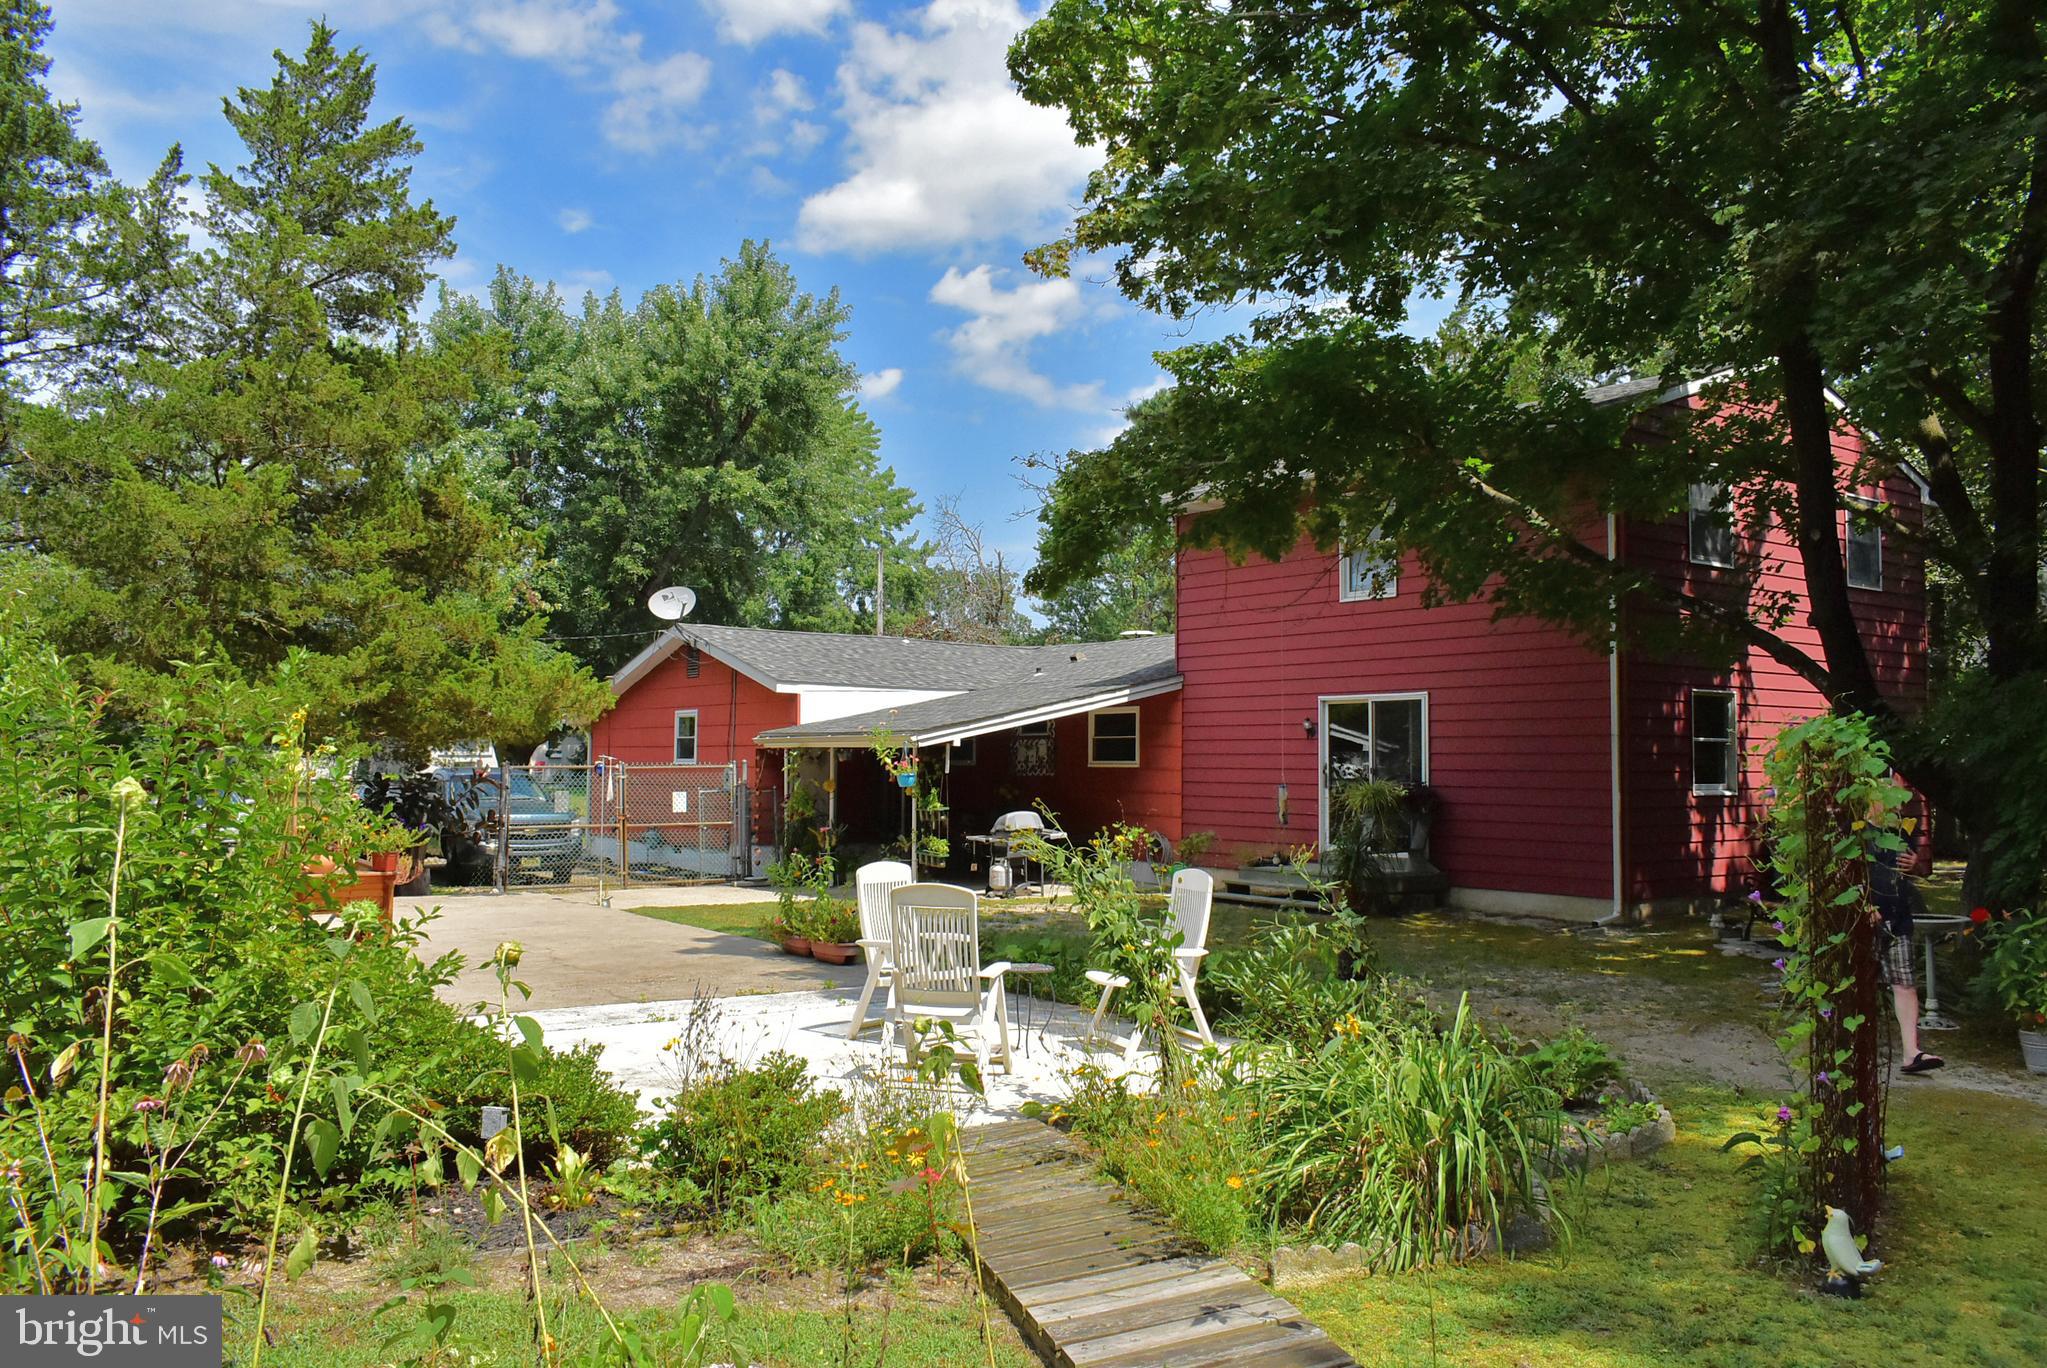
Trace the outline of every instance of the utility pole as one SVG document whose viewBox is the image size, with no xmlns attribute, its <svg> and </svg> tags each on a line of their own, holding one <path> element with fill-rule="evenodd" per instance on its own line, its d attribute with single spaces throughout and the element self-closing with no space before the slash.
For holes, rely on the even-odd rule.
<svg viewBox="0 0 2047 1368">
<path fill-rule="evenodd" d="M 884 636 L 885 601 L 884 596 L 884 579 L 885 545 L 878 544 L 876 566 L 876 637 Z"/>
</svg>

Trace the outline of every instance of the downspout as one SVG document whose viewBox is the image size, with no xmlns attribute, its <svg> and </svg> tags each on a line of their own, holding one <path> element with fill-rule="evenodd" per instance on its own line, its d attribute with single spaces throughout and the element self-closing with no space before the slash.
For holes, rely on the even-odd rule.
<svg viewBox="0 0 2047 1368">
<path fill-rule="evenodd" d="M 1625 904 L 1623 813 L 1622 717 L 1621 712 L 1619 632 L 1619 601 L 1617 591 L 1613 602 L 1608 655 L 1611 861 L 1612 867 L 1612 895 L 1611 920 L 1618 921 L 1623 917 Z M 1614 513 L 1606 514 L 1606 550 L 1609 563 L 1618 561 L 1617 520 Z"/>
</svg>

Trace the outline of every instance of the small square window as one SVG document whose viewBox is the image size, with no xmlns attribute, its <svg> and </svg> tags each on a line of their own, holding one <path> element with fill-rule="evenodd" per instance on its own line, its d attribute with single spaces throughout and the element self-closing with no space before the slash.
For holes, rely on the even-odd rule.
<svg viewBox="0 0 2047 1368">
<path fill-rule="evenodd" d="M 972 767 L 977 761 L 978 753 L 977 746 L 978 738 L 967 738 L 952 743 L 950 758 L 950 763 L 953 768 Z"/>
<path fill-rule="evenodd" d="M 1105 710 L 1090 714 L 1090 765 L 1097 767 L 1136 767 L 1139 762 L 1139 711 L 1135 708 Z"/>
<path fill-rule="evenodd" d="M 683 710 L 675 713 L 674 736 L 674 764 L 695 764 L 698 760 L 698 713 L 694 710 Z"/>
<path fill-rule="evenodd" d="M 1350 602 L 1397 598 L 1399 577 L 1399 558 L 1397 549 L 1375 538 L 1364 550 L 1345 550 L 1339 557 L 1339 601 Z"/>
<path fill-rule="evenodd" d="M 1690 697 L 1690 732 L 1692 751 L 1692 785 L 1694 794 L 1728 796 L 1738 792 L 1740 766 L 1736 734 L 1736 702 L 1734 692 L 1722 690 L 1692 690 Z"/>
<path fill-rule="evenodd" d="M 1851 506 L 1846 512 L 1845 553 L 1846 579 L 1850 587 L 1881 591 L 1883 583 L 1881 526 L 1872 513 L 1862 511 L 1864 507 Z"/>
<path fill-rule="evenodd" d="M 1719 567 L 1732 567 L 1735 563 L 1735 535 L 1732 513 L 1724 486 L 1715 484 L 1694 484 L 1690 487 L 1688 521 L 1689 559 L 1695 563 Z"/>
</svg>

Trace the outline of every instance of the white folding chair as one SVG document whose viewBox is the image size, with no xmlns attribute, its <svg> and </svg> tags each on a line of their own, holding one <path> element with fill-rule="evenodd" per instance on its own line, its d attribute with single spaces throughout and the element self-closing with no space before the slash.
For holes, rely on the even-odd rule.
<svg viewBox="0 0 2047 1368">
<path fill-rule="evenodd" d="M 950 1022 L 956 1034 L 974 1050 L 977 1065 L 986 1072 L 992 1046 L 1006 1073 L 1012 1066 L 1003 976 L 1011 966 L 1005 960 L 982 966 L 978 938 L 978 898 L 972 891 L 942 884 L 910 883 L 889 893 L 892 951 L 892 980 L 888 1014 L 909 1062 L 914 1066 L 922 1054 L 916 1021 Z"/>
<path fill-rule="evenodd" d="M 883 1022 L 886 1012 L 886 997 L 880 1014 L 870 1013 L 876 992 L 892 978 L 892 946 L 890 926 L 889 895 L 893 890 L 912 883 L 915 877 L 907 863 L 879 860 L 862 866 L 856 871 L 855 882 L 860 922 L 860 945 L 868 973 L 847 1038 L 856 1038 L 871 1021 Z"/>
<path fill-rule="evenodd" d="M 1214 1045 L 1214 1038 L 1198 996 L 1196 982 L 1201 961 L 1207 953 L 1206 943 L 1213 901 L 1213 876 L 1203 869 L 1182 869 L 1173 876 L 1168 913 L 1180 933 L 1181 943 L 1173 952 L 1174 972 L 1173 989 L 1189 1007 L 1195 1034 L 1204 1044 Z M 1130 986 L 1129 977 L 1103 970 L 1086 970 L 1085 977 L 1102 991 L 1087 1035 L 1090 1040 L 1102 1039 L 1102 1026 L 1115 992 Z M 1142 1028 L 1134 1028 L 1128 1037 L 1112 1041 L 1122 1044 L 1126 1061 L 1134 1059 L 1142 1038 Z"/>
</svg>

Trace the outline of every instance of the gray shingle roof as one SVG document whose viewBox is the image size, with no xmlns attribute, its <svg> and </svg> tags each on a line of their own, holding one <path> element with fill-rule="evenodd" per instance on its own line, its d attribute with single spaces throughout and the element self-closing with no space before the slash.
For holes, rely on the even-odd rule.
<svg viewBox="0 0 2047 1368">
<path fill-rule="evenodd" d="M 1010 727 L 1018 720 L 1043 720 L 1084 710 L 1106 697 L 1128 693 L 1139 697 L 1175 689 L 1180 683 L 1171 635 L 1075 645 L 999 649 L 1017 653 L 1002 677 L 951 696 L 851 716 L 770 730 L 759 735 L 763 743 L 784 745 L 868 735 L 877 730 L 893 730 L 920 743 Z"/>
</svg>

